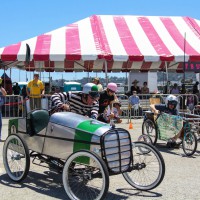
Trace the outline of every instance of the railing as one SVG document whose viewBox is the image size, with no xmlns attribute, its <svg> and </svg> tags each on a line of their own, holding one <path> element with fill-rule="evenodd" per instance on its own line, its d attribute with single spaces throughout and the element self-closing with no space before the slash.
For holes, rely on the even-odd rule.
<svg viewBox="0 0 200 200">
<path fill-rule="evenodd" d="M 2 97 L 4 100 L 4 104 L 1 109 L 2 113 L 2 117 L 5 118 L 9 118 L 22 117 L 26 116 L 27 112 L 31 111 L 30 110 L 30 100 L 27 98 L 23 99 L 23 97 L 18 95 L 8 95 L 4 97 L 2 95 Z M 44 109 L 49 109 L 51 105 L 50 104 L 50 96 L 52 95 L 44 95 L 43 99 L 42 97 L 41 100 L 41 108 Z"/>
<path fill-rule="evenodd" d="M 133 118 L 139 118 L 143 117 L 143 112 L 147 110 L 150 110 L 150 104 L 160 104 L 160 103 L 164 104 L 166 97 L 170 94 L 144 94 L 146 95 L 141 94 L 137 94 L 137 95 L 140 99 L 140 101 L 139 105 L 134 107 L 135 106 L 129 107 L 128 95 L 127 97 L 123 96 L 123 99 L 120 99 L 122 105 L 121 108 L 123 112 L 121 117 L 130 119 Z M 198 105 L 199 103 L 199 99 L 197 95 L 191 94 L 178 94 L 177 96 L 179 102 L 177 106 L 177 109 L 182 112 L 190 113 L 194 114 L 195 112 L 195 105 Z"/>
<path fill-rule="evenodd" d="M 123 99 L 120 99 L 122 105 L 121 108 L 123 112 L 121 117 L 130 119 L 133 118 L 138 118 L 143 116 L 143 112 L 150 109 L 150 104 L 154 104 L 165 103 L 165 99 L 169 94 L 140 94 L 136 95 L 140 97 L 140 103 L 138 107 L 129 107 L 128 98 L 128 97 L 129 96 L 123 95 Z M 7 95 L 6 97 L 2 97 L 5 99 L 5 103 L 2 107 L 2 118 L 22 117 L 26 116 L 27 112 L 31 111 L 30 110 L 30 106 L 29 99 L 23 99 L 23 97 L 18 95 Z M 197 95 L 191 94 L 178 94 L 180 95 L 175 95 L 178 99 L 179 103 L 177 107 L 179 111 L 189 113 L 195 114 L 196 111 L 194 106 L 199 104 L 199 100 Z M 44 95 L 44 98 L 41 98 L 41 103 L 42 109 L 50 109 L 51 105 L 50 99 L 51 95 Z M 189 98 L 193 103 L 189 104 Z"/>
</svg>

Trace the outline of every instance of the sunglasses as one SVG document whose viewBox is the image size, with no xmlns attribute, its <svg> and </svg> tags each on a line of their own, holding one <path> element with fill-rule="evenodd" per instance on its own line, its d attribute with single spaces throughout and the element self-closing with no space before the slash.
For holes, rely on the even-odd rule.
<svg viewBox="0 0 200 200">
<path fill-rule="evenodd" d="M 108 91 L 112 93 L 116 93 L 115 92 L 109 89 Z"/>
<path fill-rule="evenodd" d="M 89 96 L 93 101 L 97 101 L 97 98 L 96 97 L 92 97 L 90 94 Z"/>
</svg>

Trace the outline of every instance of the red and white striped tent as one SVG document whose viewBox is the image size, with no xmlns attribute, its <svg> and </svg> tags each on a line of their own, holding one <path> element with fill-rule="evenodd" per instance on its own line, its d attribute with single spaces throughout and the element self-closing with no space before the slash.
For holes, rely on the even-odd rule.
<svg viewBox="0 0 200 200">
<path fill-rule="evenodd" d="M 200 21 L 189 17 L 172 17 L 150 16 L 120 16 L 98 15 L 94 15 L 74 23 L 55 30 L 21 42 L 0 49 L 0 56 L 1 66 L 8 67 L 16 66 L 27 71 L 41 70 L 48 71 L 64 71 L 68 72 L 75 71 L 148 71 L 156 71 L 165 69 L 166 65 L 171 71 L 183 71 L 183 62 L 200 62 Z M 26 63 L 27 50 L 26 43 L 30 48 L 30 62 Z"/>
</svg>

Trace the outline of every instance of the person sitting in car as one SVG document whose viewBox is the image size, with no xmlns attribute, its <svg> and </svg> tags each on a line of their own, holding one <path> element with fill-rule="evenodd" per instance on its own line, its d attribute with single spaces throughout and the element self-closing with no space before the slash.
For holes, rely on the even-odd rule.
<svg viewBox="0 0 200 200">
<path fill-rule="evenodd" d="M 162 112 L 172 115 L 178 115 L 178 111 L 176 107 L 177 107 L 178 101 L 177 97 L 173 95 L 168 95 L 165 101 L 165 104 L 151 104 L 150 107 L 152 111 L 156 114 L 160 114 L 158 113 Z M 181 131 L 167 142 L 167 146 L 170 147 L 179 147 L 180 144 L 175 142 L 178 140 L 177 139 L 182 137 L 183 135 L 183 129 L 182 127 Z"/>
<path fill-rule="evenodd" d="M 98 116 L 99 106 L 98 100 L 100 95 L 99 94 L 98 90 L 97 85 L 96 85 L 92 83 L 88 83 L 84 85 L 83 88 L 82 92 L 75 93 L 71 92 L 65 92 L 55 93 L 51 96 L 52 106 L 54 109 L 55 107 L 60 111 L 68 111 L 82 115 L 87 116 L 94 119 L 97 119 Z"/>
</svg>

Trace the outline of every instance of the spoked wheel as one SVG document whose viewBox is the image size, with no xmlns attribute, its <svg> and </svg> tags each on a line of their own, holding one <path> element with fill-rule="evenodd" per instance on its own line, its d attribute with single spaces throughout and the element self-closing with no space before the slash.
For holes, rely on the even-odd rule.
<svg viewBox="0 0 200 200">
<path fill-rule="evenodd" d="M 147 119 L 143 122 L 142 127 L 142 134 L 145 135 L 149 136 L 151 139 L 153 145 L 155 145 L 156 144 L 158 135 L 156 126 L 155 122 L 150 119 Z"/>
<path fill-rule="evenodd" d="M 152 144 L 152 142 L 151 138 L 147 135 L 141 135 L 138 137 L 138 141 L 145 142 L 149 144 Z"/>
<path fill-rule="evenodd" d="M 103 160 L 96 154 L 95 153 L 84 150 L 83 150 L 72 154 L 67 160 L 64 166 L 63 173 L 62 178 L 63 176 L 63 184 L 66 192 L 69 198 L 75 200 L 73 199 L 78 199 L 97 200 L 104 199 L 108 191 L 109 185 L 109 174 L 106 166 Z"/>
<path fill-rule="evenodd" d="M 3 151 L 3 160 L 5 169 L 7 173 L 11 180 L 18 182 L 22 181 L 27 175 L 29 171 L 30 165 L 30 157 L 28 148 L 26 144 L 23 139 L 19 136 L 14 134 L 11 134 L 6 140 L 4 144 Z"/>
<path fill-rule="evenodd" d="M 197 147 L 197 139 L 196 135 L 192 132 L 186 132 L 183 139 L 182 144 L 184 153 L 188 156 L 189 156 L 193 155 L 196 151 Z"/>
<path fill-rule="evenodd" d="M 158 150 L 153 146 L 143 142 L 135 142 L 131 145 L 133 145 L 132 149 L 133 155 L 133 168 L 131 172 L 127 172 L 123 173 L 123 175 L 126 181 L 132 186 L 140 190 L 147 191 L 145 190 L 150 190 L 158 186 L 162 181 L 164 177 L 165 173 L 165 165 L 164 160 L 162 156 Z"/>
</svg>

